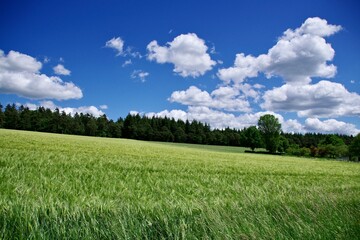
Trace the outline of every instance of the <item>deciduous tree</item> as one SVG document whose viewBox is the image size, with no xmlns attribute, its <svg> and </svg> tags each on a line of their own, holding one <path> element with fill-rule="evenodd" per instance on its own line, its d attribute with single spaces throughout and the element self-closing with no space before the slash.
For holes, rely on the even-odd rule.
<svg viewBox="0 0 360 240">
<path fill-rule="evenodd" d="M 260 148 L 262 145 L 262 137 L 260 132 L 257 128 L 256 126 L 252 126 L 246 129 L 245 128 L 244 135 L 245 139 L 244 144 L 245 142 L 245 147 L 249 147 L 253 152 L 255 149 L 256 148 Z"/>
<path fill-rule="evenodd" d="M 279 138 L 281 130 L 281 125 L 276 117 L 270 114 L 266 114 L 266 115 L 261 116 L 258 122 L 258 126 L 259 130 L 262 134 L 266 148 L 269 152 L 274 153 L 276 152 L 279 142 Z"/>
</svg>

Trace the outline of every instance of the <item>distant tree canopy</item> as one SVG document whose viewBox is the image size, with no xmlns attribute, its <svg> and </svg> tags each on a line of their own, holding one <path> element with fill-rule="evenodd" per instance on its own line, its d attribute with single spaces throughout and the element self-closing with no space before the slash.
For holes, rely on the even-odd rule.
<svg viewBox="0 0 360 240">
<path fill-rule="evenodd" d="M 116 122 L 110 119 L 109 121 L 105 114 L 97 118 L 89 114 L 77 113 L 73 116 L 62 111 L 61 113 L 58 108 L 53 111 L 40 107 L 35 110 L 31 110 L 27 107 L 22 106 L 18 107 L 14 104 L 8 104 L 5 108 L 4 113 L 0 107 L 0 127 L 11 129 L 28 130 L 33 131 L 57 133 L 94 136 L 113 137 L 121 137 L 121 132 L 123 121 L 120 117 Z"/>
<path fill-rule="evenodd" d="M 348 148 L 345 144 L 343 140 L 339 137 L 335 135 L 328 135 L 320 142 L 318 150 L 318 155 L 322 156 L 323 157 L 328 157 L 333 158 L 340 157 L 348 154 Z"/>
<path fill-rule="evenodd" d="M 128 114 L 125 119 L 120 118 L 116 121 L 108 119 L 106 115 L 95 117 L 89 114 L 77 113 L 73 115 L 68 114 L 58 109 L 52 110 L 41 107 L 31 111 L 28 107 L 9 104 L 4 107 L 0 104 L 0 128 L 25 130 L 67 134 L 118 138 L 122 137 L 141 140 L 171 142 L 248 147 L 253 151 L 257 148 L 266 147 L 267 150 L 273 153 L 277 151 L 299 156 L 325 157 L 336 158 L 347 156 L 352 156 L 354 159 L 359 158 L 360 135 L 355 137 L 343 135 L 329 135 L 318 133 L 294 134 L 281 132 L 281 125 L 273 115 L 265 115 L 260 118 L 258 122 L 258 127 L 252 126 L 242 129 L 213 129 L 207 124 L 195 120 L 191 121 L 176 120 L 171 118 L 149 117 L 145 116 Z"/>
</svg>

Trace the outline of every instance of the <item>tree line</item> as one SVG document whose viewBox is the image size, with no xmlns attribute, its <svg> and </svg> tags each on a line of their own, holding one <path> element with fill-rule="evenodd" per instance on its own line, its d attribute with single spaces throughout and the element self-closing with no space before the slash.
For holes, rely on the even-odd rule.
<svg viewBox="0 0 360 240">
<path fill-rule="evenodd" d="M 4 108 L 0 103 L 0 128 L 79 135 L 118 138 L 125 138 L 141 140 L 184 143 L 248 147 L 253 151 L 258 148 L 264 148 L 271 153 L 279 152 L 299 156 L 326 157 L 334 158 L 345 157 L 349 157 L 353 159 L 359 158 L 360 152 L 360 134 L 355 137 L 351 136 L 335 134 L 308 133 L 304 134 L 294 133 L 283 133 L 281 130 L 281 125 L 273 115 L 265 115 L 260 118 L 257 126 L 253 126 L 242 129 L 233 129 L 229 128 L 221 129 L 211 129 L 210 125 L 195 120 L 191 121 L 176 120 L 172 118 L 149 117 L 145 116 L 128 114 L 124 119 L 121 117 L 115 121 L 108 119 L 106 115 L 95 117 L 89 114 L 77 113 L 73 115 L 68 114 L 58 109 L 52 110 L 40 107 L 35 110 L 31 110 L 25 106 L 17 106 L 14 104 L 9 104 Z"/>
</svg>

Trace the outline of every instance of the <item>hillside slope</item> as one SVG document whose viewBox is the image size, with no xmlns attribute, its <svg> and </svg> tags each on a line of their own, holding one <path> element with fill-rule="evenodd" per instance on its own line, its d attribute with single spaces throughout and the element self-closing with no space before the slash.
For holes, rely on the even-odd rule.
<svg viewBox="0 0 360 240">
<path fill-rule="evenodd" d="M 276 156 L 235 153 L 233 149 L 202 147 L 127 140 L 51 134 L 0 129 L 0 239 L 59 239 L 63 238 L 76 239 L 196 239 L 200 238 L 233 239 L 358 239 L 360 235 L 360 164 L 354 163 Z"/>
</svg>

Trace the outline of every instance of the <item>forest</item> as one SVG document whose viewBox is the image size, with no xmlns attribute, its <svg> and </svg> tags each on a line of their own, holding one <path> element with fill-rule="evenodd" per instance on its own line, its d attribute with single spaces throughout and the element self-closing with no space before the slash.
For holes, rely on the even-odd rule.
<svg viewBox="0 0 360 240">
<path fill-rule="evenodd" d="M 208 125 L 195 120 L 191 121 L 185 121 L 172 119 L 168 118 L 152 117 L 128 114 L 124 119 L 120 117 L 115 122 L 104 115 L 97 117 L 89 114 L 77 113 L 73 115 L 67 114 L 63 111 L 47 109 L 43 107 L 39 107 L 35 110 L 30 110 L 27 106 L 13 104 L 9 104 L 4 108 L 0 103 L 0 128 L 24 130 L 54 133 L 119 138 L 123 138 L 152 141 L 215 145 L 247 147 L 253 151 L 257 148 L 261 150 L 264 148 L 268 149 L 265 135 L 255 126 L 242 129 L 213 129 Z M 351 136 L 335 134 L 309 133 L 302 134 L 298 133 L 285 133 L 281 131 L 280 123 L 280 132 L 270 140 L 274 150 L 269 152 L 285 153 L 289 155 L 313 157 L 321 157 L 343 159 L 358 160 L 359 156 L 360 134 L 355 137 Z"/>
</svg>

